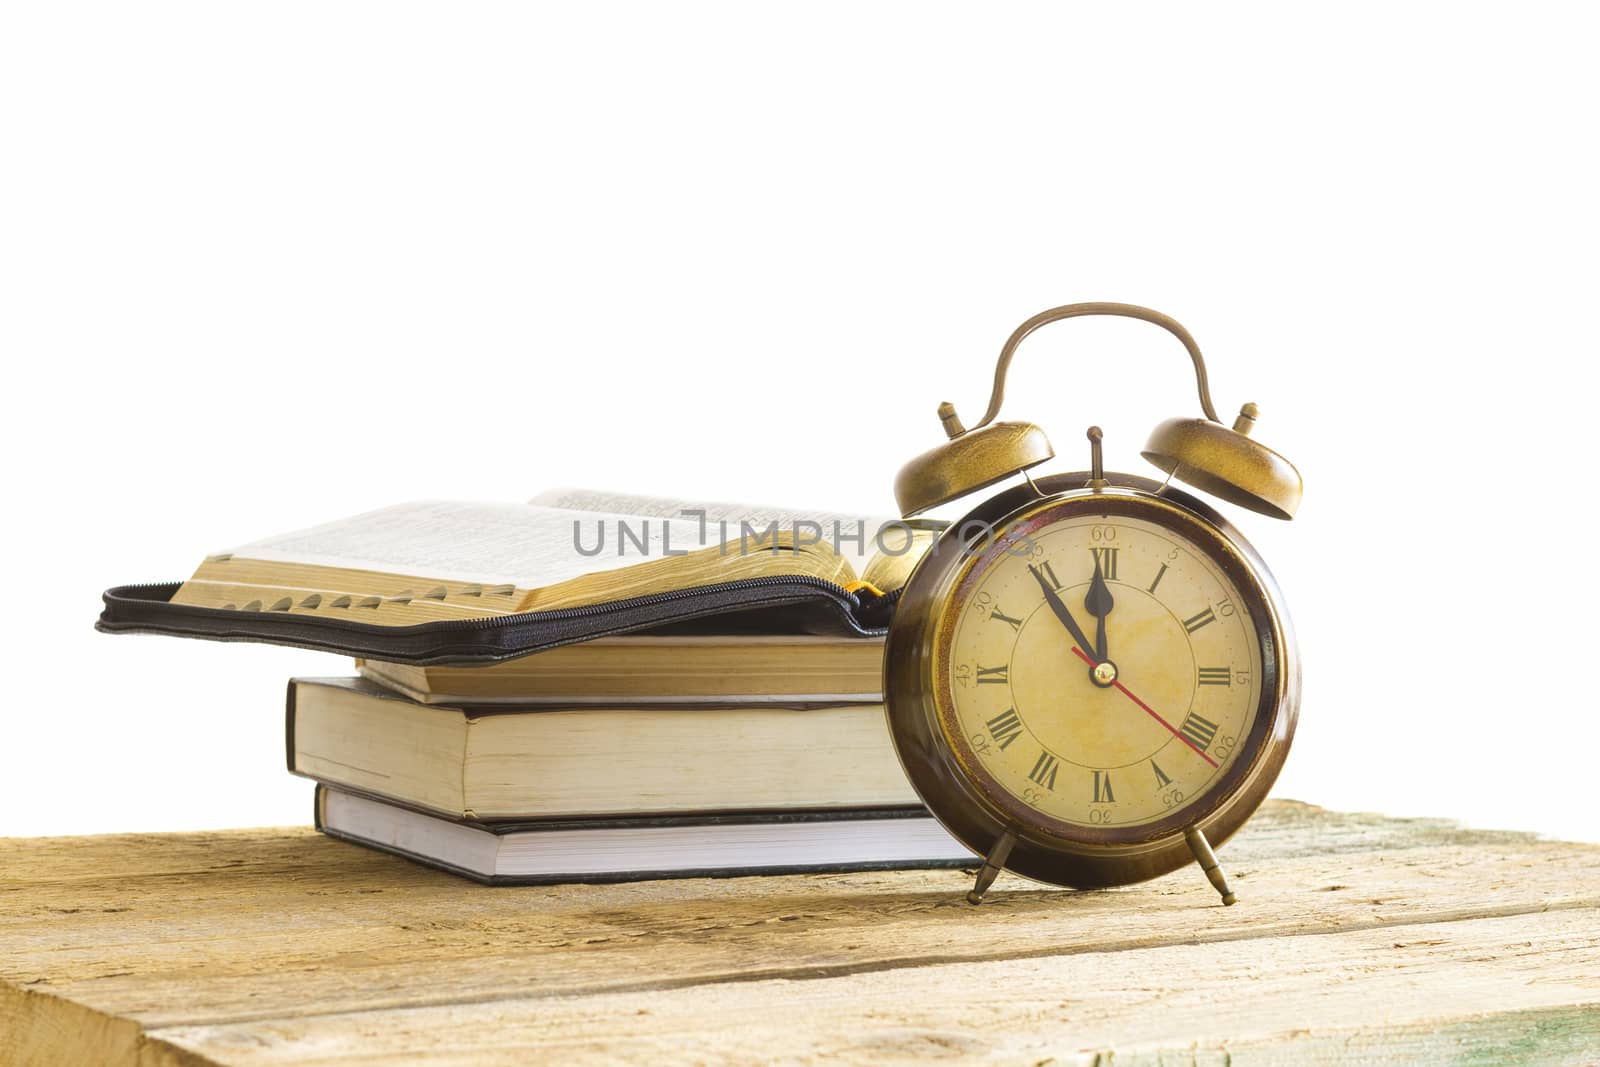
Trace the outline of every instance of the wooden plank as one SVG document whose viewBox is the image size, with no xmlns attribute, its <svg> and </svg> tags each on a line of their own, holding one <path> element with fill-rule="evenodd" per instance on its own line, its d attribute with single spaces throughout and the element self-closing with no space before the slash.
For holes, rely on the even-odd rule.
<svg viewBox="0 0 1600 1067">
<path fill-rule="evenodd" d="M 1254 835 L 1225 850 L 1245 903 L 1222 910 L 1200 877 L 1182 875 L 1110 893 L 1066 893 L 1003 879 L 991 903 L 974 910 L 961 901 L 963 878 L 951 872 L 639 883 L 619 886 L 489 890 L 379 854 L 306 834 L 213 836 L 202 867 L 172 856 L 173 868 L 118 881 L 112 855 L 100 856 L 100 873 L 62 886 L 35 881 L 26 915 L 0 905 L 0 935 L 9 950 L 1 977 L 47 975 L 41 986 L 156 1026 L 270 1015 L 282 1001 L 311 991 L 329 1011 L 431 1003 L 440 990 L 404 980 L 415 967 L 449 973 L 452 996 L 497 997 L 536 985 L 541 996 L 657 984 L 896 967 L 956 958 L 980 959 L 1325 930 L 1595 904 L 1600 897 L 1600 851 L 1499 834 L 1491 865 L 1483 836 L 1422 824 L 1410 836 L 1395 831 L 1409 824 L 1380 820 L 1353 834 L 1357 820 L 1320 815 L 1279 820 L 1299 810 L 1275 806 L 1251 827 Z M 1329 842 L 1364 840 L 1377 851 L 1358 861 Z M 646 980 L 620 945 L 653 960 Z M 1497 887 L 1482 877 L 1490 873 L 1533 872 Z M 952 942 L 952 922 L 971 936 Z"/>
<path fill-rule="evenodd" d="M 484 1065 L 521 1064 L 540 1054 L 565 1063 L 921 1063 L 933 1061 L 1042 1064 L 1269 1064 L 1466 1062 L 1571 1064 L 1600 1054 L 1600 926 L 1593 915 L 1568 912 L 1404 926 L 1326 936 L 1252 938 L 1229 942 L 928 966 L 823 979 L 723 983 L 665 990 L 555 998 L 528 998 L 161 1031 L 161 1043 L 241 1067 L 323 1067 L 382 1061 Z"/>
<path fill-rule="evenodd" d="M 467 1006 L 651 997 L 741 985 L 776 989 L 961 968 L 1265 941 L 1305 942 L 1307 933 L 1371 934 L 1393 927 L 1544 916 L 1600 922 L 1600 847 L 1541 841 L 1525 835 L 1462 830 L 1447 822 L 1344 815 L 1277 800 L 1220 852 L 1241 890 L 1241 905 L 1224 910 L 1199 875 L 1188 871 L 1137 888 L 1074 894 L 1002 878 L 991 902 L 976 910 L 960 902 L 965 880 L 955 872 L 918 872 L 491 890 L 301 830 L 0 841 L 0 1053 L 6 1034 L 60 1033 L 62 1017 L 102 1019 L 107 1044 L 93 1046 L 103 1062 L 135 1062 L 166 1048 L 143 1034 L 212 1033 L 224 1046 L 242 1034 L 322 1017 L 349 1022 L 408 1010 L 458 1012 Z"/>
</svg>

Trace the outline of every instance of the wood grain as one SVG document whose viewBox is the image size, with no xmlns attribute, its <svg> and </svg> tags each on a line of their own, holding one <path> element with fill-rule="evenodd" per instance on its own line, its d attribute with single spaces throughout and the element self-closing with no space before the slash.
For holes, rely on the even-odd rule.
<svg viewBox="0 0 1600 1067">
<path fill-rule="evenodd" d="M 1242 899 L 1226 910 L 1194 870 L 1124 890 L 1074 894 L 1003 877 L 983 908 L 966 906 L 959 872 L 917 872 L 490 889 L 297 829 L 0 841 L 0 1063 L 201 1064 L 615 1062 L 863 1062 L 925 1060 L 1082 1063 L 1259 1062 L 1414 1061 L 1574 1063 L 1600 1061 L 1600 848 L 1460 828 L 1448 822 L 1340 814 L 1276 800 L 1220 852 Z"/>
</svg>

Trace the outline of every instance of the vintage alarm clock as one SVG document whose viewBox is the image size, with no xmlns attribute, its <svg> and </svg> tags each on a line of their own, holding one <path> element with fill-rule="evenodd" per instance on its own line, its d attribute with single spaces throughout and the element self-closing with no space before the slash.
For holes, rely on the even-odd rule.
<svg viewBox="0 0 1600 1067">
<path fill-rule="evenodd" d="M 1000 351 L 989 408 L 976 426 L 966 430 L 948 402 L 938 410 L 949 440 L 905 465 L 895 481 L 896 502 L 906 518 L 1021 474 L 1021 478 L 945 528 L 909 577 L 887 636 L 884 685 L 891 736 L 910 780 L 929 809 L 949 831 L 985 860 L 968 899 L 978 904 L 1000 870 L 1077 889 L 1122 885 L 1162 875 L 1194 858 L 1228 905 L 1236 900 L 1213 852 L 1262 802 L 1285 760 L 1296 725 L 1300 664 L 1282 596 L 1263 561 L 1233 526 L 1204 502 L 1170 484 L 1175 479 L 1213 497 L 1274 518 L 1292 518 L 1303 491 L 1299 474 L 1287 460 L 1250 437 L 1258 410 L 1247 403 L 1230 429 L 1217 419 L 1199 346 L 1178 322 L 1152 309 L 1117 303 L 1080 303 L 1047 310 L 1018 326 Z M 1163 326 L 1183 343 L 1193 361 L 1203 418 L 1172 418 L 1156 426 L 1143 452 L 1167 480 L 1102 471 L 1100 429 L 1089 428 L 1091 470 L 1034 479 L 1026 471 L 1054 455 L 1043 430 L 1027 422 L 997 422 L 1009 363 L 1022 339 L 1049 322 L 1090 314 L 1130 317 Z"/>
</svg>

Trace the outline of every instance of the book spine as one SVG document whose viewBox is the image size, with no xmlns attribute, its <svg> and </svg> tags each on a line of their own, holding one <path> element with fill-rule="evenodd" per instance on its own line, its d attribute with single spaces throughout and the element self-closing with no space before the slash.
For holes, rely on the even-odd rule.
<svg viewBox="0 0 1600 1067">
<path fill-rule="evenodd" d="M 292 774 L 297 774 L 295 737 L 296 733 L 297 697 L 298 681 L 292 678 L 287 684 L 285 702 L 285 729 L 286 763 L 288 771 Z"/>
</svg>

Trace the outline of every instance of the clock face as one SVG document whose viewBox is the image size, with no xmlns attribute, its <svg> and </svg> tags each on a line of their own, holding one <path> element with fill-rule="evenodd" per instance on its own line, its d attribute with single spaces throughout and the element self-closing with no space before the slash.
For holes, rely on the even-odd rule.
<svg viewBox="0 0 1600 1067">
<path fill-rule="evenodd" d="M 939 726 L 968 777 L 1008 818 L 1074 839 L 1113 843 L 1146 839 L 1192 821 L 1240 781 L 1264 734 L 1271 701 L 1263 701 L 1262 603 L 1251 584 L 1242 589 L 1224 548 L 1185 536 L 1163 505 L 1115 505 L 1089 498 L 1027 516 L 959 573 L 940 616 L 934 659 Z"/>
</svg>

